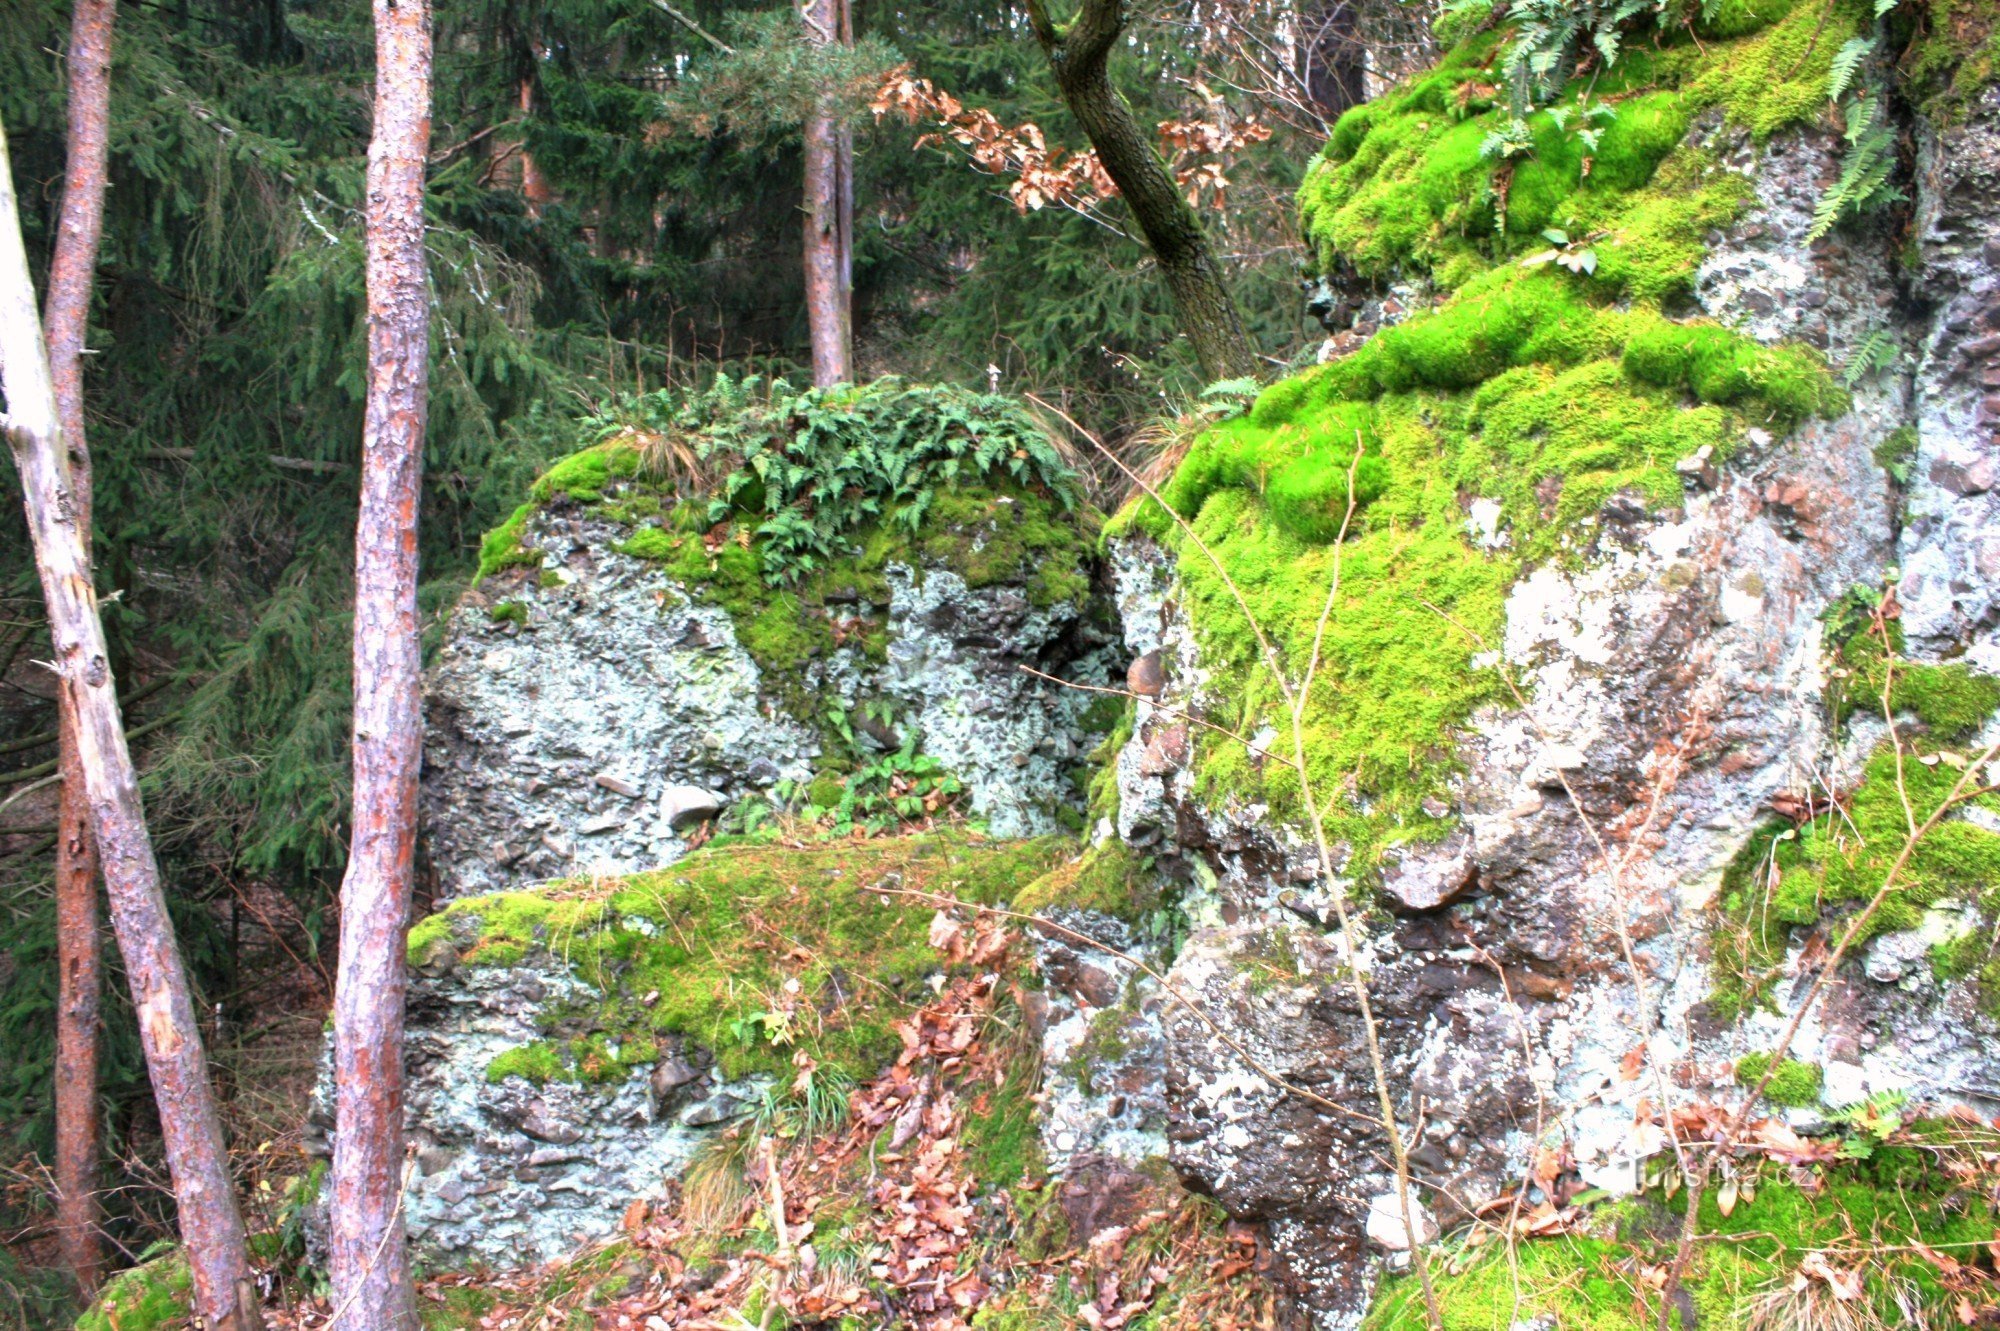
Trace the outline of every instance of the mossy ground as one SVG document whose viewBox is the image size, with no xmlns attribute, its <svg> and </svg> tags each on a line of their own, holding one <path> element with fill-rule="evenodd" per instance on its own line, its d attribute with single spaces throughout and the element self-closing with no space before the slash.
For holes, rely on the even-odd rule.
<svg viewBox="0 0 2000 1331">
<path fill-rule="evenodd" d="M 1992 1279 L 1984 1248 L 2000 1232 L 1990 1193 L 1967 1165 L 1995 1143 L 1992 1129 L 1934 1122 L 1855 1149 L 1866 1158 L 1833 1162 L 1805 1172 L 1803 1186 L 1775 1164 L 1748 1165 L 1729 1215 L 1722 1213 L 1717 1189 L 1710 1188 L 1701 1208 L 1700 1235 L 1685 1284 L 1699 1331 L 1742 1331 L 1754 1327 L 1807 1327 L 1827 1324 L 1813 1315 L 1813 1297 L 1831 1301 L 1826 1285 L 1799 1271 L 1809 1253 L 1861 1277 L 1870 1320 L 1846 1325 L 1957 1325 L 1956 1301 L 1967 1289 Z M 1656 1189 L 1638 1198 L 1602 1207 L 1585 1233 L 1522 1241 L 1516 1246 L 1517 1275 L 1498 1240 L 1473 1249 L 1448 1247 L 1434 1269 L 1447 1331 L 1490 1331 L 1548 1316 L 1564 1331 L 1652 1331 L 1660 1306 L 1643 1273 L 1671 1260 L 1686 1194 L 1668 1198 Z M 1412 1278 L 1388 1280 L 1365 1324 L 1366 1331 L 1402 1331 L 1424 1325 L 1423 1302 Z M 1920 1244 L 1968 1267 L 1968 1280 L 1954 1284 Z M 1669 1325 L 1690 1331 L 1677 1308 Z"/>
<path fill-rule="evenodd" d="M 1272 727 L 1278 753 L 1291 756 L 1290 722 L 1253 630 L 1197 538 L 1219 562 L 1297 679 L 1306 668 L 1352 489 L 1356 510 L 1339 556 L 1341 585 L 1305 718 L 1305 764 L 1335 840 L 1348 843 L 1363 874 L 1390 843 L 1440 837 L 1450 823 L 1424 811 L 1449 795 L 1455 735 L 1478 706 L 1507 700 L 1502 679 L 1472 662 L 1500 639 L 1507 591 L 1530 565 L 1586 553 L 1605 501 L 1622 495 L 1654 512 L 1676 508 L 1683 492 L 1674 464 L 1705 446 L 1723 463 L 1754 426 L 1780 433 L 1812 415 L 1837 415 L 1847 403 L 1817 354 L 1801 347 L 1764 347 L 1717 325 L 1670 318 L 1704 252 L 1704 236 L 1743 211 L 1749 184 L 1685 141 L 1694 116 L 1712 106 L 1761 135 L 1818 110 L 1827 53 L 1811 40 L 1821 10 L 1772 2 L 1759 15 L 1734 14 L 1714 41 L 1629 46 L 1612 73 L 1568 90 L 1566 124 L 1544 111 L 1533 118 L 1534 152 L 1505 164 L 1481 154 L 1482 141 L 1505 117 L 1495 85 L 1505 30 L 1471 37 L 1429 73 L 1343 117 L 1300 193 L 1301 215 L 1322 266 L 1381 276 L 1426 274 L 1446 293 L 1440 307 L 1378 333 L 1353 354 L 1270 386 L 1247 416 L 1212 429 L 1195 442 L 1162 496 L 1193 528 L 1191 539 L 1150 501 L 1128 508 L 1110 530 L 1137 524 L 1173 550 L 1205 661 L 1224 680 L 1210 719 L 1245 737 Z M 1205 734 L 1197 754 L 1197 791 L 1209 800 L 1264 800 L 1288 818 L 1303 811 L 1295 770 Z M 1594 273 L 1519 262 L 1553 225 L 1593 252 Z M 1586 153 L 1577 134 L 1586 97 L 1614 107 L 1597 148 Z M 1842 0 L 1828 24 L 1843 30 L 1858 20 Z M 1498 539 L 1474 539 L 1476 502 L 1482 522 Z"/>
<path fill-rule="evenodd" d="M 942 967 L 925 934 L 935 903 L 877 894 L 877 887 L 936 893 L 982 904 L 1005 903 L 1074 847 L 1062 838 L 992 843 L 957 832 L 807 846 L 741 845 L 704 849 L 664 870 L 616 880 L 587 881 L 458 901 L 413 928 L 408 947 L 413 963 L 433 959 L 438 947 L 460 948 L 460 966 L 513 965 L 536 953 L 561 961 L 598 996 L 588 1003 L 560 1005 L 547 1015 L 548 1039 L 501 1055 L 487 1075 L 590 1081 L 616 1080 L 654 1062 L 666 1037 L 682 1037 L 713 1053 L 725 1077 L 792 1075 L 794 1051 L 804 1051 L 832 1073 L 865 1079 L 900 1047 L 891 1026 L 927 993 L 925 981 Z"/>
</svg>

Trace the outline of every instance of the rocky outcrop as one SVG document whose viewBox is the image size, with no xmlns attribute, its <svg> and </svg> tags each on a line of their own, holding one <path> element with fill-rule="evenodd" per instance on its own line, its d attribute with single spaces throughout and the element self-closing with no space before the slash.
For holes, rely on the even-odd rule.
<svg viewBox="0 0 2000 1331">
<path fill-rule="evenodd" d="M 1166 491 L 1192 528 L 1141 504 L 1123 515 L 1104 555 L 1119 641 L 1108 647 L 1085 603 L 932 561 L 891 563 L 872 592 L 801 606 L 830 636 L 780 675 L 747 610 L 634 546 L 629 527 L 589 504 L 536 510 L 522 540 L 546 565 L 461 606 L 437 672 L 425 793 L 441 894 L 672 862 L 702 820 L 829 776 L 829 733 L 800 698 L 837 702 L 883 753 L 912 725 L 998 834 L 1050 829 L 1088 748 L 1080 694 L 1053 691 L 1016 668 L 1126 680 L 1128 736 L 1105 752 L 1075 851 L 1031 886 L 988 891 L 1043 920 L 1021 1014 L 1040 1047 L 1039 1132 L 1062 1199 L 1112 1193 L 1158 1157 L 1241 1221 L 1262 1222 L 1297 1306 L 1321 1328 L 1353 1328 L 1410 1244 L 1394 1191 L 1359 980 L 1416 1179 L 1422 1243 L 1513 1189 L 1554 1206 L 1583 1188 L 1639 1193 L 1663 1146 L 1648 1117 L 1663 1103 L 1723 1102 L 1791 1022 L 1905 824 L 1881 764 L 1894 739 L 1921 785 L 2000 732 L 2000 617 L 1989 576 L 1999 565 L 2000 99 L 1983 89 L 1949 118 L 1913 118 L 1912 246 L 1878 215 L 1815 237 L 1817 208 L 1849 145 L 1812 119 L 1757 100 L 1819 105 L 1815 14 L 1778 8 L 1720 36 L 1717 82 L 1682 51 L 1674 89 L 1624 88 L 1598 154 L 1565 179 L 1547 161 L 1502 167 L 1515 203 L 1455 118 L 1500 117 L 1499 90 L 1475 67 L 1344 120 L 1305 191 L 1334 336 L 1320 367 L 1269 388 L 1248 416 L 1203 435 Z M 488 1232 L 545 1253 L 607 1219 L 638 1177 L 669 1174 L 750 1082 L 723 1083 L 699 1041 L 658 1048 L 609 1077 L 512 1078 L 496 1059 L 616 992 L 573 992 L 577 970 L 509 956 L 453 971 L 470 938 L 453 941 L 418 992 L 420 1168 L 410 1212 L 436 1252 L 488 1256 Z M 1987 1114 L 2000 1079 L 1990 946 L 2000 874 L 2000 814 L 1981 805 L 1953 814 L 1951 864 L 1922 866 L 1799 1029 L 1783 1114 L 1802 1132 L 1875 1095 Z M 1301 759 L 1328 827 L 1330 873 L 1310 831 L 1273 655 L 1296 677 L 1320 641 Z M 1885 642 L 1909 655 L 1886 721 L 1875 697 Z M 574 1043 L 624 1029 L 599 1013 L 565 1036 Z M 642 955 L 643 919 L 600 925 Z"/>
<path fill-rule="evenodd" d="M 781 805 L 780 782 L 799 799 L 816 774 L 853 766 L 854 756 L 829 751 L 827 713 L 852 713 L 864 726 L 857 742 L 868 752 L 894 751 L 907 726 L 964 786 L 968 811 L 1005 837 L 1051 833 L 1075 798 L 1071 778 L 1093 742 L 1081 720 L 1090 698 L 1025 673 L 1023 666 L 1064 678 L 1102 675 L 1089 602 L 1033 603 L 1026 577 L 972 588 L 951 567 L 891 565 L 884 576 L 885 604 L 837 604 L 824 613 L 836 626 L 880 618 L 882 635 L 873 652 L 857 642 L 830 641 L 826 653 L 802 662 L 781 698 L 739 637 L 730 612 L 653 561 L 620 552 L 633 530 L 578 505 L 556 505 L 529 518 L 523 544 L 547 558 L 546 567 L 489 578 L 455 610 L 428 684 L 423 806 L 439 901 L 575 874 L 622 874 L 671 862 L 712 817 L 744 802 Z M 885 704 L 893 720 L 885 725 L 863 714 Z"/>
<path fill-rule="evenodd" d="M 1991 357 L 2000 275 L 1993 155 L 2000 136 L 1990 89 L 1969 116 L 1924 137 L 1916 185 L 1920 264 L 1898 269 L 1887 230 L 1867 224 L 1808 241 L 1813 210 L 1844 149 L 1832 135 L 1792 130 L 1759 145 L 1715 111 L 1696 119 L 1688 140 L 1750 184 L 1753 200 L 1707 239 L 1690 290 L 1706 315 L 1764 344 L 1804 343 L 1843 363 L 1873 339 L 1918 352 L 1917 372 L 1858 375 L 1847 408 L 1787 432 L 1750 425 L 1723 466 L 1684 458 L 1680 505 L 1615 494 L 1553 559 L 1527 567 L 1506 595 L 1503 635 L 1471 664 L 1508 676 L 1506 700 L 1474 711 L 1456 731 L 1449 795 L 1425 806 L 1453 830 L 1395 844 L 1327 884 L 1304 827 L 1254 797 L 1222 796 L 1199 778 L 1201 755 L 1241 740 L 1197 727 L 1190 755 L 1162 763 L 1187 715 L 1235 717 L 1232 680 L 1204 650 L 1171 554 L 1136 536 L 1115 551 L 1129 652 L 1159 654 L 1163 687 L 1139 703 L 1135 732 L 1119 758 L 1119 836 L 1156 848 L 1162 871 L 1183 885 L 1193 928 L 1166 977 L 1187 1000 L 1162 1007 L 1171 1159 L 1184 1178 L 1240 1216 L 1262 1220 L 1320 1326 L 1355 1325 L 1386 1255 L 1404 1248 L 1389 1166 L 1351 973 L 1364 973 L 1422 1201 L 1444 1221 L 1466 1217 L 1522 1176 L 1537 1144 L 1566 1150 L 1585 1184 L 1632 1192 L 1661 1141 L 1632 1130 L 1643 1100 L 1662 1101 L 1661 1068 L 1678 1096 L 1730 1099 L 1734 1062 L 1772 1045 L 1804 996 L 1829 936 L 1803 931 L 1777 959 L 1785 983 L 1740 1011 L 1719 1003 L 1725 876 L 1758 831 L 1816 791 L 1854 792 L 1886 730 L 1863 715 L 1838 725 L 1831 636 L 1844 594 L 1901 577 L 1902 626 L 1915 658 L 1998 666 L 1989 559 L 2000 541 Z M 1945 979 L 1932 958 L 1984 916 L 1972 903 L 1946 900 L 1909 930 L 1881 935 L 1803 1027 L 1791 1057 L 1822 1069 L 1824 1101 L 1787 1111 L 1802 1125 L 1877 1093 L 1983 1112 L 2000 1077 L 1999 1030 L 1973 983 Z M 1328 353 L 1347 356 L 1435 293 L 1348 276 L 1319 295 L 1339 323 Z M 1345 892 L 1365 916 L 1358 953 L 1347 952 L 1326 893 Z M 1473 513 L 1490 549 L 1508 537 Z M 1897 440 L 1914 436 L 1914 457 L 1891 457 Z"/>
</svg>

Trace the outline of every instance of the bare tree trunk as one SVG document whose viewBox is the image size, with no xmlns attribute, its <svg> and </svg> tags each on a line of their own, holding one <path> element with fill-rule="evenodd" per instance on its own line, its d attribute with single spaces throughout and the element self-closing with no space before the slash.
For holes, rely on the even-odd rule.
<svg viewBox="0 0 2000 1331">
<path fill-rule="evenodd" d="M 20 229 L 4 135 L 0 130 L 0 374 L 9 413 L 0 419 L 20 473 L 26 513 L 47 605 L 60 693 L 76 722 L 74 733 L 110 903 L 113 928 L 123 954 L 155 1096 L 194 1288 L 195 1309 L 212 1331 L 256 1331 L 260 1312 L 191 995 L 161 889 L 109 664 L 100 618 L 75 520 L 74 493 Z"/>
<path fill-rule="evenodd" d="M 424 241 L 424 173 L 430 137 L 431 19 L 428 0 L 375 0 L 376 59 L 375 110 L 367 173 L 366 249 L 369 332 L 364 451 L 356 548 L 352 841 L 342 891 L 339 967 L 334 1008 L 336 1108 L 329 1249 L 336 1331 L 400 1331 L 416 1326 L 401 1208 L 403 1163 L 405 948 L 413 869 L 421 730 L 420 655 L 416 596 L 418 507 L 427 407 L 428 312 Z"/>
<path fill-rule="evenodd" d="M 1301 44 L 1307 97 L 1316 113 L 1329 125 L 1348 109 L 1366 100 L 1367 51 L 1361 36 L 1356 6 L 1361 0 L 1323 0 L 1318 9 L 1308 16 Z"/>
<path fill-rule="evenodd" d="M 1258 365 L 1239 312 L 1220 273 L 1197 215 L 1109 77 L 1108 58 L 1123 29 L 1122 0 L 1084 0 L 1074 20 L 1059 30 L 1042 0 L 1028 0 L 1029 20 L 1050 64 L 1064 102 L 1075 115 L 1140 227 L 1172 294 L 1180 325 L 1210 382 L 1254 375 Z"/>
<path fill-rule="evenodd" d="M 804 128 L 805 235 L 804 240 L 805 285 L 814 383 L 821 387 L 852 381 L 852 139 L 830 97 L 818 106 Z M 845 0 L 810 0 L 803 12 L 807 40 L 817 46 L 842 42 L 852 36 Z"/>
<path fill-rule="evenodd" d="M 94 1291 L 103 1271 L 96 1187 L 101 1124 L 97 1107 L 101 966 L 96 890 L 98 864 L 71 712 L 66 699 L 59 698 L 58 764 L 61 775 L 55 889 L 59 973 L 55 1076 L 57 1227 L 62 1260 L 85 1295 Z M 46 339 L 58 414 L 69 456 L 74 527 L 88 574 L 92 537 L 92 475 L 84 423 L 81 362 L 101 231 L 106 180 L 111 42 L 116 0 L 76 0 L 68 53 L 68 135 L 65 185 L 46 298 Z"/>
</svg>

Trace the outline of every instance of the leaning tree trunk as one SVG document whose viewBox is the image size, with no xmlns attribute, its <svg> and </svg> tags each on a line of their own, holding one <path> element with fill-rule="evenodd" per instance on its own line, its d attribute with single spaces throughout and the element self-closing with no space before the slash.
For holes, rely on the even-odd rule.
<svg viewBox="0 0 2000 1331">
<path fill-rule="evenodd" d="M 1059 31 L 1042 0 L 1028 0 L 1029 20 L 1047 57 L 1065 104 L 1077 119 L 1136 220 L 1169 286 L 1182 332 L 1189 338 L 1204 375 L 1210 382 L 1254 375 L 1258 365 L 1241 317 L 1216 264 L 1199 219 L 1109 77 L 1108 58 L 1123 28 L 1122 0 L 1084 0 L 1075 20 Z"/>
<path fill-rule="evenodd" d="M 853 380 L 851 270 L 852 236 L 851 137 L 841 119 L 836 97 L 823 95 L 804 127 L 804 183 L 805 187 L 804 258 L 806 299 L 814 383 L 822 387 Z M 803 12 L 807 41 L 818 47 L 840 43 L 848 32 L 845 0 L 809 0 Z"/>
<path fill-rule="evenodd" d="M 415 1325 L 401 1208 L 403 1162 L 405 947 L 413 868 L 421 726 L 417 600 L 417 520 L 427 405 L 428 316 L 424 243 L 424 172 L 430 136 L 431 29 L 429 0 L 375 0 L 376 76 L 374 125 L 367 168 L 366 279 L 368 310 L 368 382 L 356 555 L 352 841 L 342 891 L 339 964 L 334 1010 L 336 1108 L 329 1249 L 336 1331 L 398 1331 Z"/>
<path fill-rule="evenodd" d="M 195 1310 L 212 1331 L 255 1331 L 260 1313 L 194 1007 L 164 899 L 123 727 L 98 609 L 75 523 L 74 493 L 20 229 L 4 133 L 0 129 L 0 386 L 4 386 L 8 414 L 0 420 L 20 473 L 26 514 L 47 606 L 59 692 L 75 721 L 74 732 L 116 935 L 128 973 L 142 1044 L 154 1090 L 194 1289 Z"/>
<path fill-rule="evenodd" d="M 57 1227 L 62 1260 L 85 1295 L 94 1290 L 103 1272 L 96 1187 L 101 1125 L 97 1105 L 101 968 L 96 888 L 98 865 L 73 717 L 66 699 L 59 698 L 58 764 L 61 776 L 55 884 L 58 966 L 55 1092 Z M 68 133 L 65 183 L 46 297 L 46 340 L 57 410 L 69 456 L 73 523 L 88 574 L 92 535 L 92 474 L 84 427 L 81 363 L 101 232 L 106 181 L 111 43 L 116 0 L 76 0 L 68 53 Z"/>
</svg>

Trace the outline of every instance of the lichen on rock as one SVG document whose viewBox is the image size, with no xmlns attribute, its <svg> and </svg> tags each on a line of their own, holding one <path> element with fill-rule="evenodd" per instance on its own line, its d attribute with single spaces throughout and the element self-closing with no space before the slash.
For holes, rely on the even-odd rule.
<svg viewBox="0 0 2000 1331">
<path fill-rule="evenodd" d="M 442 898 L 582 871 L 629 873 L 680 855 L 700 823 L 678 792 L 711 792 L 709 814 L 737 809 L 739 822 L 807 804 L 882 826 L 930 815 L 962 790 L 961 808 L 1001 835 L 1043 834 L 1080 818 L 1076 778 L 1093 743 L 1090 699 L 1023 671 L 1089 679 L 1103 675 L 1092 517 L 1051 443 L 1020 410 L 996 398 L 895 384 L 806 394 L 724 381 L 703 395 L 641 398 L 585 431 L 607 437 L 548 469 L 520 510 L 484 544 L 481 582 L 455 612 L 431 677 L 424 799 Z M 892 795 L 898 775 L 928 778 Z"/>
</svg>

